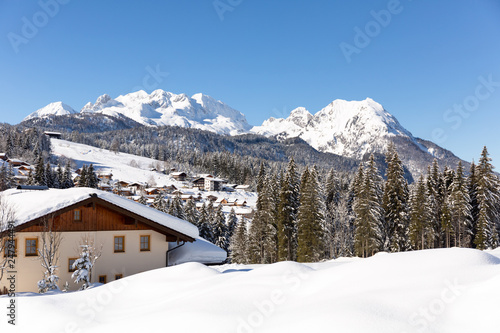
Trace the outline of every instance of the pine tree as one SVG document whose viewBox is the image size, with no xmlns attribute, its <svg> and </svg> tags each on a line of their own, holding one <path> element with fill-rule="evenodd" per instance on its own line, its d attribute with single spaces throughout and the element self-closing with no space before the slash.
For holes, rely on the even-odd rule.
<svg viewBox="0 0 500 333">
<path fill-rule="evenodd" d="M 238 219 L 235 212 L 234 208 L 231 208 L 231 210 L 226 220 L 227 230 L 227 235 L 226 237 L 228 240 L 231 239 L 232 235 L 233 235 L 235 230 L 238 223 Z"/>
<path fill-rule="evenodd" d="M 55 180 L 54 186 L 57 188 L 64 188 L 64 175 L 63 170 L 60 164 L 58 162 L 57 168 Z"/>
<path fill-rule="evenodd" d="M 45 174 L 45 170 L 44 161 L 41 155 L 40 155 L 37 160 L 36 164 L 35 169 L 34 181 L 36 185 L 43 186 L 47 185 L 46 177 Z"/>
<path fill-rule="evenodd" d="M 431 216 L 429 208 L 426 183 L 422 175 L 412 191 L 410 202 L 411 202 L 411 208 L 409 232 L 409 239 L 412 249 L 417 250 L 431 248 L 434 243 L 434 229 L 431 222 L 430 223 Z"/>
<path fill-rule="evenodd" d="M 367 169 L 364 175 L 358 171 L 359 176 L 363 175 L 362 180 L 361 188 L 355 191 L 357 192 L 353 208 L 355 215 L 355 233 L 354 237 L 355 245 L 355 252 L 357 256 L 364 257 L 371 256 L 380 250 L 382 246 L 382 239 L 381 222 L 383 211 L 381 205 L 382 199 L 381 178 L 376 167 L 373 154 L 372 154 L 368 163 Z"/>
<path fill-rule="evenodd" d="M 238 223 L 234 233 L 230 240 L 230 257 L 232 263 L 247 264 L 248 262 L 248 252 L 247 245 L 248 247 L 247 224 L 246 219 L 242 217 L 242 220 Z"/>
<path fill-rule="evenodd" d="M 404 177 L 404 172 L 403 165 L 393 145 L 391 145 L 386 156 L 387 169 L 386 174 L 387 180 L 384 189 L 383 202 L 385 226 L 386 246 L 393 252 L 403 251 L 408 249 L 408 236 L 409 214 L 409 197 L 407 181 Z"/>
<path fill-rule="evenodd" d="M 498 226 L 500 215 L 498 203 L 500 199 L 500 184 L 498 178 L 494 173 L 489 154 L 486 147 L 484 147 L 477 168 L 477 190 L 478 216 L 476 228 L 477 232 L 475 236 L 474 243 L 478 249 L 482 250 L 490 248 L 495 248 L 499 245 Z"/>
<path fill-rule="evenodd" d="M 63 175 L 63 183 L 62 188 L 70 188 L 75 186 L 73 180 L 72 181 L 71 166 L 69 161 L 68 161 L 65 167 Z"/>
<path fill-rule="evenodd" d="M 296 221 L 299 204 L 299 181 L 294 160 L 292 158 L 288 164 L 287 170 L 281 182 L 281 187 L 279 197 L 279 201 L 277 209 L 278 214 L 277 223 L 278 251 L 278 260 L 295 260 L 296 254 Z"/>
<path fill-rule="evenodd" d="M 227 237 L 227 231 L 226 220 L 220 204 L 215 211 L 215 215 L 213 232 L 215 241 L 215 245 L 227 251 L 229 246 L 229 240 L 225 237 Z"/>
<path fill-rule="evenodd" d="M 209 220 L 209 214 L 207 208 L 205 204 L 203 204 L 202 208 L 201 208 L 198 228 L 200 237 L 201 237 L 210 242 L 214 243 L 215 241 L 212 228 L 211 226 L 211 222 Z"/>
<path fill-rule="evenodd" d="M 450 200 L 451 222 L 455 231 L 454 238 L 454 245 L 460 247 L 469 247 L 472 231 L 472 211 L 471 200 L 469 194 L 469 192 L 464 174 L 462 163 L 460 161 L 450 187 Z"/>
<path fill-rule="evenodd" d="M 142 204 L 143 205 L 147 205 L 147 200 L 146 198 L 142 193 L 139 199 L 138 198 L 138 203 Z"/>
<path fill-rule="evenodd" d="M 428 170 L 427 183 L 427 194 L 429 201 L 429 206 L 430 220 L 434 229 L 432 233 L 434 237 L 431 248 L 435 248 L 443 246 L 442 238 L 441 221 L 441 215 L 442 205 L 444 200 L 444 196 L 442 192 L 443 188 L 443 179 L 441 173 L 440 175 L 437 159 L 434 159 L 432 165 Z"/>
<path fill-rule="evenodd" d="M 469 247 L 475 247 L 474 240 L 475 236 L 477 233 L 477 222 L 479 214 L 479 207 L 477 197 L 477 192 L 478 180 L 476 168 L 474 161 L 471 164 L 469 174 L 467 181 L 468 190 L 470 199 L 471 211 L 471 224 L 470 228 L 471 236 L 470 240 Z"/>
<path fill-rule="evenodd" d="M 152 207 L 158 210 L 163 212 L 167 212 L 166 209 L 166 202 L 162 193 L 158 193 L 155 197 L 155 198 L 153 202 Z"/>
<path fill-rule="evenodd" d="M 276 230 L 272 223 L 274 223 L 273 218 L 275 212 L 273 208 L 272 188 L 270 182 L 270 178 L 266 176 L 264 165 L 262 163 L 261 165 L 257 182 L 257 188 L 258 196 L 256 206 L 256 212 L 251 223 L 248 237 L 249 239 L 249 259 L 251 263 L 271 263 L 276 261 L 277 257 L 276 248 Z"/>
<path fill-rule="evenodd" d="M 184 206 L 184 216 L 187 221 L 197 226 L 198 224 L 199 215 L 197 209 L 196 210 L 196 205 L 193 199 L 189 199 Z"/>
<path fill-rule="evenodd" d="M 318 181 L 317 173 L 315 167 L 310 171 L 306 167 L 301 179 L 300 204 L 298 211 L 297 224 L 297 261 L 302 262 L 312 262 L 320 260 L 323 255 L 324 246 L 323 242 L 324 230 L 324 207 L 321 205 L 325 202 L 321 194 L 321 190 Z"/>
<path fill-rule="evenodd" d="M 55 177 L 52 168 L 49 162 L 47 162 L 45 170 L 46 186 L 48 186 L 50 188 L 54 188 L 55 182 L 54 183 Z"/>
<path fill-rule="evenodd" d="M 86 185 L 84 186 L 91 188 L 97 188 L 99 183 L 99 179 L 96 174 L 94 170 L 93 164 L 90 164 L 90 166 L 88 166 L 86 176 Z"/>
<path fill-rule="evenodd" d="M 185 219 L 183 206 L 182 201 L 180 195 L 176 195 L 173 199 L 169 208 L 168 213 L 169 214 L 173 216 L 177 217 L 181 219 Z"/>
<path fill-rule="evenodd" d="M 81 168 L 80 177 L 78 182 L 78 186 L 81 187 L 86 187 L 88 182 L 87 177 L 87 166 L 85 165 L 84 164 Z"/>
</svg>

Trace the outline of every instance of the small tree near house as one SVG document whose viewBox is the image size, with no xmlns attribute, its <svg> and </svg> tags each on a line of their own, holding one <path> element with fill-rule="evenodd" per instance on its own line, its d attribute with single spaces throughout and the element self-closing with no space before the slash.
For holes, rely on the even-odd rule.
<svg viewBox="0 0 500 333">
<path fill-rule="evenodd" d="M 72 273 L 72 278 L 75 279 L 75 283 L 84 282 L 80 290 L 83 290 L 88 288 L 92 279 L 92 270 L 95 266 L 96 261 L 99 259 L 102 254 L 103 245 L 101 244 L 99 248 L 96 247 L 90 235 L 87 235 L 82 238 L 81 246 L 80 244 L 81 251 L 80 256 L 81 257 L 74 261 L 72 268 L 76 270 Z"/>
<path fill-rule="evenodd" d="M 93 266 L 90 258 L 90 254 L 89 245 L 81 245 L 82 251 L 79 258 L 74 262 L 72 268 L 76 270 L 72 273 L 72 278 L 76 280 L 73 281 L 76 283 L 84 282 L 81 287 L 80 290 L 84 290 L 88 288 L 90 284 L 91 271 Z"/>
<path fill-rule="evenodd" d="M 40 249 L 38 249 L 38 257 L 41 263 L 41 266 L 45 269 L 44 278 L 37 283 L 40 294 L 49 291 L 59 289 L 58 284 L 59 277 L 56 275 L 57 263 L 59 258 L 58 255 L 59 249 L 62 239 L 61 233 L 56 231 L 54 227 L 53 218 L 47 218 L 43 220 L 42 229 L 40 237 L 41 243 Z"/>
</svg>

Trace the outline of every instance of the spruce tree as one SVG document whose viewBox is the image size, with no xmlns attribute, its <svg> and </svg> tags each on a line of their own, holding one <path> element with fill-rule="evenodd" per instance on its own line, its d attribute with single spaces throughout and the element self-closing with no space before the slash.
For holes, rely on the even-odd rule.
<svg viewBox="0 0 500 333">
<path fill-rule="evenodd" d="M 292 157 L 288 164 L 286 172 L 281 182 L 281 187 L 279 195 L 277 227 L 278 245 L 278 261 L 289 260 L 295 260 L 296 254 L 296 221 L 299 204 L 299 181 L 295 163 Z"/>
<path fill-rule="evenodd" d="M 168 214 L 177 217 L 181 219 L 185 219 L 183 206 L 182 201 L 180 195 L 177 195 L 172 199 L 171 204 L 168 210 Z"/>
<path fill-rule="evenodd" d="M 471 223 L 470 230 L 471 236 L 470 240 L 469 247 L 475 247 L 474 240 L 475 236 L 477 233 L 477 222 L 479 214 L 479 207 L 477 199 L 477 185 L 478 187 L 477 180 L 478 180 L 475 163 L 473 161 L 470 166 L 469 175 L 467 179 L 467 183 L 468 191 L 470 199 L 471 211 Z"/>
<path fill-rule="evenodd" d="M 163 212 L 167 212 L 166 209 L 166 202 L 163 194 L 162 193 L 158 193 L 155 197 L 154 201 L 153 202 L 152 207 L 158 210 Z"/>
<path fill-rule="evenodd" d="M 385 228 L 386 246 L 392 252 L 397 252 L 407 250 L 408 246 L 409 204 L 409 197 L 407 181 L 404 177 L 404 172 L 403 165 L 393 145 L 391 145 L 386 156 L 387 169 L 386 174 L 387 180 L 384 188 L 383 201 Z"/>
<path fill-rule="evenodd" d="M 64 173 L 60 163 L 58 163 L 57 168 L 55 180 L 55 187 L 60 189 L 64 188 Z"/>
<path fill-rule="evenodd" d="M 197 209 L 196 210 L 196 205 L 193 199 L 189 199 L 184 206 L 184 216 L 187 221 L 197 226 L 198 224 L 199 215 Z"/>
<path fill-rule="evenodd" d="M 45 170 L 44 161 L 41 155 L 37 158 L 35 169 L 34 181 L 36 185 L 42 186 L 47 185 L 47 183 L 45 175 Z"/>
<path fill-rule="evenodd" d="M 432 233 L 434 237 L 431 248 L 435 248 L 443 246 L 441 226 L 441 215 L 442 205 L 444 200 L 443 189 L 443 178 L 439 170 L 437 159 L 434 159 L 432 165 L 428 170 L 427 183 L 427 193 L 429 205 L 430 220 L 434 229 Z"/>
<path fill-rule="evenodd" d="M 464 174 L 462 163 L 460 161 L 450 187 L 450 200 L 451 222 L 455 231 L 454 238 L 454 245 L 460 247 L 469 247 L 472 233 L 472 210 L 471 201 L 467 184 Z"/>
<path fill-rule="evenodd" d="M 86 185 L 84 186 L 91 188 L 97 188 L 99 183 L 99 179 L 96 174 L 94 170 L 93 164 L 90 164 L 87 169 L 86 178 Z"/>
<path fill-rule="evenodd" d="M 198 228 L 200 237 L 201 237 L 210 242 L 214 243 L 215 241 L 212 228 L 211 223 L 209 220 L 209 214 L 207 210 L 207 208 L 205 204 L 203 204 L 202 208 L 201 208 Z"/>
<path fill-rule="evenodd" d="M 257 186 L 258 196 L 256 206 L 256 212 L 251 223 L 249 233 L 249 259 L 251 263 L 260 263 L 262 264 L 275 262 L 277 258 L 276 249 L 276 230 L 273 219 L 274 213 L 273 207 L 272 188 L 270 177 L 267 177 L 263 164 L 261 165 L 257 182 Z"/>
<path fill-rule="evenodd" d="M 229 240 L 232 236 L 233 235 L 235 230 L 238 223 L 238 219 L 234 209 L 235 208 L 231 208 L 231 210 L 226 220 L 227 230 L 227 234 L 226 238 Z"/>
<path fill-rule="evenodd" d="M 240 222 L 238 223 L 234 233 L 230 240 L 230 257 L 232 263 L 247 264 L 248 262 L 248 251 L 247 247 L 248 247 L 247 225 L 246 219 L 242 218 Z"/>
<path fill-rule="evenodd" d="M 71 168 L 70 162 L 68 161 L 65 167 L 63 175 L 63 184 L 62 188 L 69 188 L 74 187 L 74 183 L 72 179 Z"/>
<path fill-rule="evenodd" d="M 499 245 L 498 226 L 500 215 L 498 203 L 500 199 L 500 184 L 498 178 L 493 171 L 493 167 L 486 147 L 484 147 L 477 168 L 477 190 L 478 216 L 474 243 L 478 249 L 482 250 L 490 248 L 495 248 Z"/>
<path fill-rule="evenodd" d="M 229 246 L 229 241 L 227 238 L 227 231 L 226 220 L 224 214 L 222 210 L 222 205 L 219 205 L 215 211 L 215 215 L 213 232 L 215 241 L 215 245 L 227 251 Z"/>
<path fill-rule="evenodd" d="M 410 201 L 411 203 L 410 224 L 409 229 L 409 241 L 413 250 L 419 250 L 432 247 L 434 243 L 434 229 L 430 221 L 431 217 L 428 201 L 426 182 L 423 176 L 420 177 L 412 192 Z"/>
<path fill-rule="evenodd" d="M 324 205 L 323 207 L 324 199 L 322 196 L 320 186 L 318 182 L 318 176 L 315 167 L 310 170 L 306 168 L 301 178 L 300 205 L 298 210 L 297 225 L 297 261 L 302 262 L 313 262 L 318 261 L 322 258 L 324 249 Z"/>
<path fill-rule="evenodd" d="M 143 205 L 147 205 L 147 200 L 146 198 L 142 193 L 139 199 L 138 198 L 138 203 L 142 204 Z"/>
<path fill-rule="evenodd" d="M 355 247 L 355 252 L 357 256 L 364 257 L 371 256 L 380 250 L 382 246 L 382 238 L 381 223 L 383 212 L 381 204 L 382 198 L 381 178 L 376 167 L 373 154 L 372 154 L 368 163 L 367 169 L 364 174 L 358 170 L 358 177 L 362 175 L 362 181 L 361 188 L 356 190 L 357 193 L 353 207 L 356 216 L 354 221 L 355 225 L 355 233 L 354 237 Z M 359 181 L 359 178 L 354 181 Z"/>
<path fill-rule="evenodd" d="M 79 181 L 78 182 L 78 186 L 81 187 L 86 187 L 88 182 L 87 177 L 87 166 L 85 165 L 83 165 L 80 170 L 81 170 L 80 175 Z"/>
<path fill-rule="evenodd" d="M 47 162 L 45 170 L 45 174 L 46 184 L 49 188 L 54 188 L 55 182 L 54 183 L 55 177 L 52 168 L 49 162 Z"/>
</svg>

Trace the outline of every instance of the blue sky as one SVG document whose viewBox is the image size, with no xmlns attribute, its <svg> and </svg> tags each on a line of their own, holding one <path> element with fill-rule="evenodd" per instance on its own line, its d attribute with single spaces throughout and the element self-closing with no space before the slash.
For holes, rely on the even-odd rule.
<svg viewBox="0 0 500 333">
<path fill-rule="evenodd" d="M 466 160 L 478 159 L 483 146 L 487 144 L 494 164 L 500 165 L 499 123 L 500 117 L 500 0 L 446 0 L 334 1 L 254 0 L 140 1 L 48 0 L 34 1 L 0 0 L 0 121 L 15 124 L 37 109 L 55 101 L 62 101 L 77 110 L 104 93 L 116 97 L 142 87 L 149 92 L 157 88 L 190 95 L 200 92 L 213 96 L 245 114 L 250 124 L 259 125 L 266 118 L 287 116 L 292 109 L 302 105 L 314 114 L 335 99 L 358 100 L 370 97 L 379 102 L 416 136 L 436 142 Z"/>
</svg>

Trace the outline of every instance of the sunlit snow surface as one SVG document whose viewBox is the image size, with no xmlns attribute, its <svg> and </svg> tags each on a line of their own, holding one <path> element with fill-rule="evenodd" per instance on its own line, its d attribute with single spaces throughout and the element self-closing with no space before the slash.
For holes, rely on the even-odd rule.
<svg viewBox="0 0 500 333">
<path fill-rule="evenodd" d="M 6 315 L 0 322 L 0 332 L 136 332 L 161 332 L 173 330 L 188 332 L 396 332 L 499 332 L 497 317 L 500 312 L 500 250 L 485 252 L 475 250 L 453 248 L 390 254 L 383 253 L 367 259 L 353 259 L 343 258 L 323 263 L 307 264 L 285 262 L 269 265 L 229 265 L 209 267 L 199 264 L 189 263 L 142 273 L 82 292 L 43 296 L 17 298 L 18 321 L 15 328 L 7 324 Z M 5 313 L 9 299 L 1 296 L 0 307 Z"/>
</svg>

